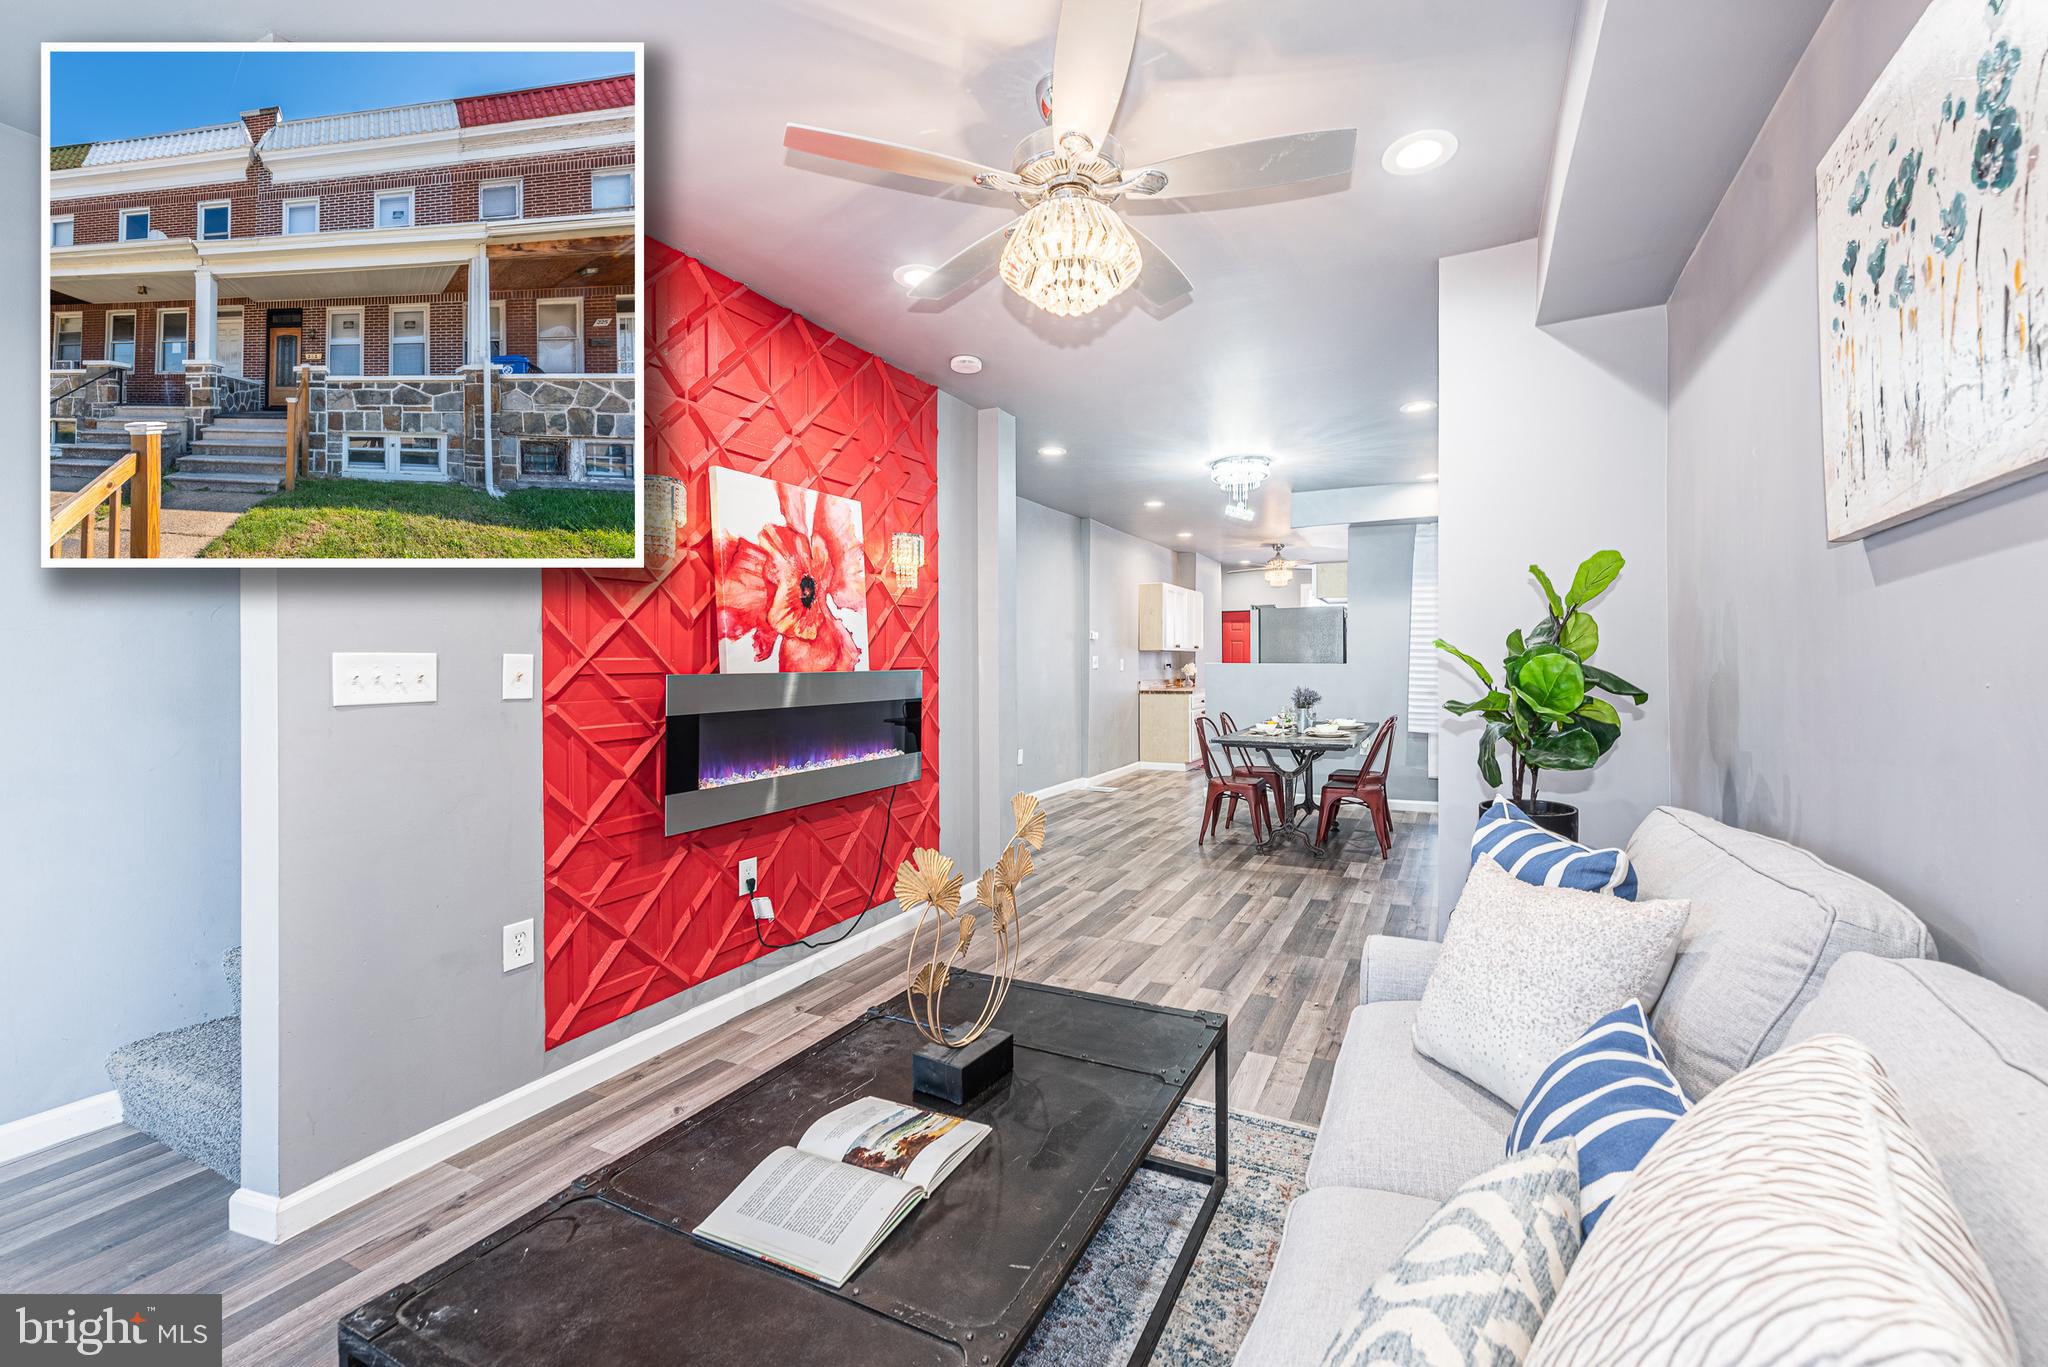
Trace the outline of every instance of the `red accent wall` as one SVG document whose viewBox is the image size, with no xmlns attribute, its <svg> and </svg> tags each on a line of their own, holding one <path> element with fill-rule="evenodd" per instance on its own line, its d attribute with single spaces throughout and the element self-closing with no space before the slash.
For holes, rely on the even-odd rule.
<svg viewBox="0 0 2048 1367">
<path fill-rule="evenodd" d="M 689 518 L 673 561 L 655 572 L 545 571 L 542 588 L 546 1046 L 553 1047 L 759 957 L 763 951 L 735 885 L 739 859 L 757 855 L 779 919 L 767 929 L 772 944 L 818 932 L 889 896 L 895 867 L 915 845 L 938 844 L 936 390 L 680 253 L 649 240 L 643 309 L 647 472 L 685 480 Z M 708 469 L 722 465 L 859 500 L 867 560 L 870 667 L 923 670 L 923 778 L 896 793 L 892 826 L 886 792 L 871 793 L 673 838 L 662 835 L 660 773 L 665 675 L 716 672 L 715 614 L 708 528 Z M 919 585 L 900 594 L 885 574 L 888 540 L 897 530 L 923 533 L 928 561 Z"/>
</svg>

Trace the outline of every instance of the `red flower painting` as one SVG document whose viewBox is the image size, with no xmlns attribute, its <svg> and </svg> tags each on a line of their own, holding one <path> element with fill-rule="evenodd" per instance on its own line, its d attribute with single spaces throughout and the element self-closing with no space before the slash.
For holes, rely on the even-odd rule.
<svg viewBox="0 0 2048 1367">
<path fill-rule="evenodd" d="M 712 518 L 721 672 L 819 672 L 867 669 L 866 569 L 860 505 L 854 500 L 812 491 L 723 468 L 711 470 Z"/>
</svg>

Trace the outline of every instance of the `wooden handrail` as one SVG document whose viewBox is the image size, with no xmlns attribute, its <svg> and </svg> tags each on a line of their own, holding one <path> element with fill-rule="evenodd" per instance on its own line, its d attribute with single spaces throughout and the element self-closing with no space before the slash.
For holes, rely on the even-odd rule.
<svg viewBox="0 0 2048 1367">
<path fill-rule="evenodd" d="M 285 398 L 286 426 L 284 445 L 284 464 L 283 487 L 288 492 L 295 487 L 296 470 L 299 463 L 302 416 L 298 397 L 294 395 Z"/>
<path fill-rule="evenodd" d="M 161 423 L 130 424 L 132 450 L 99 474 L 51 515 L 49 534 L 52 559 L 62 558 L 65 538 L 76 528 L 79 536 L 78 559 L 92 558 L 94 523 L 100 506 L 108 508 L 106 557 L 119 558 L 123 552 L 120 519 L 123 485 L 128 488 L 129 520 L 126 554 L 133 559 L 161 559 Z"/>
</svg>

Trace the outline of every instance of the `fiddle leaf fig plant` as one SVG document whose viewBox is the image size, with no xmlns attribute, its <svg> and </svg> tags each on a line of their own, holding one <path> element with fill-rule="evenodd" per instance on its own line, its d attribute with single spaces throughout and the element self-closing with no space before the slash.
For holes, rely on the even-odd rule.
<svg viewBox="0 0 2048 1367">
<path fill-rule="evenodd" d="M 1562 595 L 1539 565 L 1528 567 L 1544 596 L 1548 613 L 1531 630 L 1511 632 L 1505 642 L 1506 654 L 1498 680 L 1478 659 L 1440 639 L 1434 644 L 1469 667 L 1486 692 L 1472 702 L 1445 701 L 1444 710 L 1457 716 L 1478 715 L 1486 723 L 1479 742 L 1478 767 L 1486 782 L 1499 790 L 1505 783 L 1513 800 L 1526 810 L 1537 800 L 1539 773 L 1545 770 L 1576 771 L 1589 769 L 1619 741 L 1621 720 L 1617 707 L 1599 692 L 1640 705 L 1648 702 L 1647 691 L 1589 662 L 1602 645 L 1598 624 L 1585 607 L 1614 584 L 1626 562 L 1618 551 L 1602 550 L 1585 559 Z M 1498 751 L 1504 743 L 1509 751 L 1509 767 L 1504 775 Z"/>
</svg>

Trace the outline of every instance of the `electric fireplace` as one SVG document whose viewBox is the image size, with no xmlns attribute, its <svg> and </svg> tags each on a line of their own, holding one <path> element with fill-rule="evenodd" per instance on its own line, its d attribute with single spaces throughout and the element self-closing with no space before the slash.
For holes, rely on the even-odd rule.
<svg viewBox="0 0 2048 1367">
<path fill-rule="evenodd" d="M 668 675 L 666 697 L 665 833 L 673 835 L 913 781 L 921 775 L 922 673 L 918 669 L 824 673 Z"/>
</svg>

